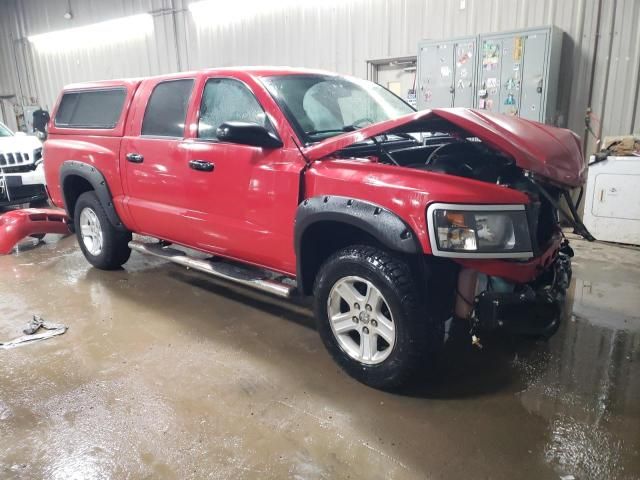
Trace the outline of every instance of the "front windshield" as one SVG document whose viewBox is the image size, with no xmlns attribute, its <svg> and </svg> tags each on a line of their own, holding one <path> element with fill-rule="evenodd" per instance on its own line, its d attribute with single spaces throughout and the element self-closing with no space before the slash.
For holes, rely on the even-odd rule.
<svg viewBox="0 0 640 480">
<path fill-rule="evenodd" d="M 1 123 L 0 124 L 0 137 L 8 137 L 13 136 L 13 134 L 6 126 Z"/>
<path fill-rule="evenodd" d="M 372 82 L 338 76 L 310 74 L 274 76 L 263 78 L 263 82 L 279 104 L 305 143 L 312 143 L 333 136 L 358 129 L 374 123 L 396 118 L 406 114 L 413 113 L 414 109 L 388 90 Z"/>
</svg>

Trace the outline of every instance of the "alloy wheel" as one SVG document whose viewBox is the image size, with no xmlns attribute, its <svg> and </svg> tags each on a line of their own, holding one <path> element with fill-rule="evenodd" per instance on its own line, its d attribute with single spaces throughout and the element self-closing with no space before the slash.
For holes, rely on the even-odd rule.
<svg viewBox="0 0 640 480">
<path fill-rule="evenodd" d="M 396 330 L 391 311 L 387 302 L 381 292 L 372 282 L 357 276 L 348 276 L 340 279 L 334 284 L 330 292 L 327 303 L 327 309 L 330 325 L 333 333 L 341 348 L 353 359 L 364 364 L 374 365 L 383 362 L 392 352 L 396 338 Z"/>
<path fill-rule="evenodd" d="M 90 254 L 97 257 L 102 252 L 103 246 L 103 237 L 101 225 L 97 215 L 94 210 L 86 206 L 80 213 L 80 231 L 82 240 L 85 247 Z"/>
</svg>

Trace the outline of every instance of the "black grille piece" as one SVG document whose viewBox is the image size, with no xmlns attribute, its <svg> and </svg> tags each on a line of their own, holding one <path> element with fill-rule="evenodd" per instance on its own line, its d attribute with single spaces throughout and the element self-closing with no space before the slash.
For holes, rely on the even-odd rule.
<svg viewBox="0 0 640 480">
<path fill-rule="evenodd" d="M 3 167 L 7 165 L 13 165 L 22 164 L 30 161 L 32 156 L 28 153 L 16 152 L 14 153 L 0 153 L 0 167 Z M 42 158 L 42 149 L 35 150 L 34 158 L 34 162 L 35 162 Z"/>
<path fill-rule="evenodd" d="M 5 174 L 18 173 L 26 173 L 32 171 L 36 169 L 36 165 L 34 164 L 29 164 L 27 165 L 12 166 L 4 167 L 2 168 L 2 172 L 7 173 Z"/>
<path fill-rule="evenodd" d="M 541 195 L 534 198 L 531 203 L 527 206 L 527 214 L 532 242 L 534 246 L 534 251 L 538 252 L 544 250 L 553 236 L 559 230 L 557 211 L 554 205 L 544 196 Z"/>
<path fill-rule="evenodd" d="M 555 208 L 545 197 L 541 198 L 538 216 L 538 222 L 536 234 L 537 243 L 541 247 L 545 246 L 550 240 L 553 235 L 559 228 L 558 223 L 557 212 Z"/>
</svg>

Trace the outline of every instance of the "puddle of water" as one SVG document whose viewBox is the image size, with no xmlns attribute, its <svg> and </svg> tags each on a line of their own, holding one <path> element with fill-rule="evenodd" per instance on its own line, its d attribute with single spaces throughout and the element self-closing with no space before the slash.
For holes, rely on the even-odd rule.
<svg viewBox="0 0 640 480">
<path fill-rule="evenodd" d="M 527 359 L 515 361 L 514 366 L 521 374 L 526 386 L 518 395 L 524 407 L 530 412 L 544 417 L 548 422 L 548 438 L 545 444 L 545 458 L 561 475 L 573 475 L 577 478 L 640 478 L 640 276 L 635 268 L 640 255 L 632 251 L 623 254 L 635 256 L 628 268 L 617 263 L 612 270 L 611 259 L 600 260 L 581 257 L 568 300 L 570 309 L 564 325 L 558 335 L 549 341 L 547 352 L 536 352 Z"/>
</svg>

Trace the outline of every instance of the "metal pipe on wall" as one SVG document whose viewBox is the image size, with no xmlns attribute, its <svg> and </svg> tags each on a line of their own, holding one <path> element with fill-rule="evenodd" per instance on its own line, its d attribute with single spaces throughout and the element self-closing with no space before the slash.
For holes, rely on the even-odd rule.
<svg viewBox="0 0 640 480">
<path fill-rule="evenodd" d="M 609 78 L 610 73 L 613 44 L 613 38 L 615 26 L 616 16 L 617 0 L 613 0 L 612 7 L 610 24 L 608 26 L 607 38 L 608 40 L 608 45 L 606 57 L 607 61 L 604 73 L 604 82 L 602 90 L 602 98 L 598 112 L 600 119 L 603 119 L 605 114 L 606 102 L 608 92 Z M 597 135 L 598 139 L 602 139 L 603 129 L 602 121 L 598 125 Z M 594 53 L 594 58 L 597 59 L 597 49 Z M 599 149 L 601 145 L 595 145 L 595 150 Z M 590 104 L 593 94 L 593 89 L 590 96 Z M 602 0 L 600 0 L 599 7 L 602 7 Z M 599 32 L 603 32 L 599 25 Z M 601 15 L 597 20 L 601 21 Z M 593 78 L 591 84 L 593 88 Z"/>
<path fill-rule="evenodd" d="M 1 119 L 2 123 L 6 124 L 7 122 L 5 107 L 4 101 L 5 100 L 0 98 L 0 109 Z"/>
</svg>

